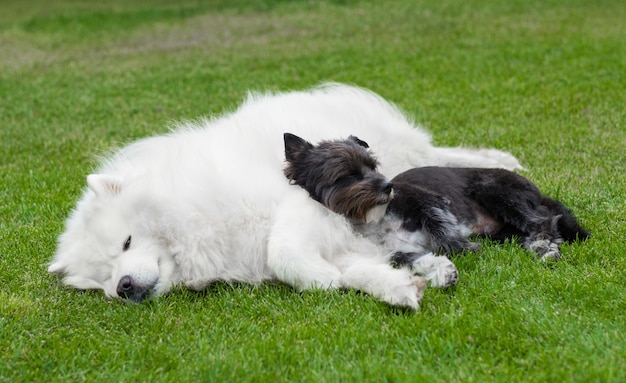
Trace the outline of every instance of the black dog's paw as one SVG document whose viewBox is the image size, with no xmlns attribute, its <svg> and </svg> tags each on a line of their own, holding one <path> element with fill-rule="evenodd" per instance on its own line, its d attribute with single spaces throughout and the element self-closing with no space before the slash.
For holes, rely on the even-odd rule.
<svg viewBox="0 0 626 383">
<path fill-rule="evenodd" d="M 392 267 L 396 268 L 411 267 L 413 263 L 419 256 L 419 254 L 412 252 L 395 252 L 390 259 L 389 263 Z"/>
</svg>

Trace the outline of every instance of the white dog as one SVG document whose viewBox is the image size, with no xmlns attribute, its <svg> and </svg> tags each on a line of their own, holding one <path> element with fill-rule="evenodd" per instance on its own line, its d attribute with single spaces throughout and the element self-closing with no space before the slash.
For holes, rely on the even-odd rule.
<svg viewBox="0 0 626 383">
<path fill-rule="evenodd" d="M 284 154 L 283 133 L 287 131 L 315 140 L 342 138 L 355 134 L 377 148 L 381 174 L 393 175 L 410 168 L 424 165 L 520 168 L 518 161 L 511 155 L 497 150 L 475 150 L 459 148 L 438 148 L 431 145 L 429 135 L 411 122 L 396 107 L 369 91 L 345 85 L 329 84 L 308 91 L 279 94 L 251 94 L 241 107 L 233 113 L 219 118 L 181 125 L 173 133 L 140 140 L 122 149 L 102 163 L 96 174 L 87 176 L 87 188 L 66 223 L 66 229 L 59 239 L 57 250 L 48 272 L 64 275 L 64 283 L 80 289 L 103 289 L 106 295 L 136 301 L 168 292 L 175 285 L 183 284 L 192 289 L 201 289 L 213 281 L 236 281 L 255 283 L 276 278 L 299 289 L 324 288 L 356 288 L 394 305 L 418 308 L 425 282 L 407 270 L 389 267 L 381 247 L 357 234 L 343 217 L 331 212 L 312 199 L 298 186 L 290 185 L 283 173 Z"/>
</svg>

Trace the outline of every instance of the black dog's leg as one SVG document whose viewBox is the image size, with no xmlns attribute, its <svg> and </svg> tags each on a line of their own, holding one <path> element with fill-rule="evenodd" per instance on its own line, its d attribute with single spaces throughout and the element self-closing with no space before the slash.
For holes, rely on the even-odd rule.
<svg viewBox="0 0 626 383">
<path fill-rule="evenodd" d="M 537 253 L 544 260 L 552 259 L 557 260 L 561 257 L 560 248 L 560 244 L 564 242 L 573 242 L 576 240 L 584 240 L 589 237 L 589 233 L 583 228 L 579 224 L 571 212 L 560 202 L 543 196 L 541 200 L 542 207 L 549 210 L 551 219 L 542 225 L 542 230 L 536 233 L 532 233 L 527 238 L 524 244 L 528 249 Z"/>
<path fill-rule="evenodd" d="M 549 209 L 554 216 L 561 216 L 556 223 L 556 228 L 564 241 L 570 243 L 578 240 L 582 241 L 587 239 L 591 234 L 579 224 L 574 214 L 559 201 L 543 196 L 541 202 L 541 204 Z"/>
<path fill-rule="evenodd" d="M 561 258 L 560 245 L 563 241 L 556 229 L 556 224 L 560 217 L 561 216 L 554 216 L 549 220 L 545 221 L 539 230 L 529 233 L 529 235 L 523 239 L 522 245 L 528 250 L 537 254 L 543 261 L 552 260 L 558 260 Z"/>
<path fill-rule="evenodd" d="M 463 234 L 457 218 L 450 210 L 450 200 L 438 193 L 413 184 L 402 182 L 394 182 L 395 197 L 391 202 L 387 210 L 390 213 L 402 218 L 402 229 L 412 232 L 420 230 L 424 233 L 428 240 L 430 250 L 448 255 L 465 251 L 479 251 L 479 245 L 468 240 Z"/>
<path fill-rule="evenodd" d="M 391 257 L 389 261 L 390 265 L 395 268 L 401 268 L 406 267 L 410 268 L 415 260 L 420 256 L 418 253 L 410 252 L 395 252 Z"/>
<path fill-rule="evenodd" d="M 411 252 L 395 252 L 390 259 L 390 264 L 396 268 L 407 268 L 411 270 L 417 275 L 424 276 L 430 283 L 434 287 L 445 288 L 455 286 L 458 282 L 458 271 L 452 262 L 445 257 L 441 256 L 436 256 L 432 253 L 422 254 Z"/>
<path fill-rule="evenodd" d="M 475 252 L 480 250 L 480 244 L 470 241 L 461 233 L 459 224 L 455 216 L 448 210 L 444 210 L 437 208 L 430 208 L 422 217 L 422 228 L 429 237 L 433 251 L 442 253 L 446 255 L 450 255 L 454 253 L 460 253 L 466 251 L 470 251 Z"/>
<path fill-rule="evenodd" d="M 470 197 L 486 211 L 497 219 L 503 222 L 504 226 L 496 238 L 501 239 L 507 236 L 519 236 L 523 247 L 535 253 L 543 260 L 558 260 L 561 256 L 559 245 L 564 241 L 558 230 L 558 223 L 562 216 L 561 214 L 555 215 L 551 209 L 542 203 L 544 198 L 536 186 L 523 177 L 511 172 L 494 170 L 477 175 L 468 190 Z"/>
</svg>

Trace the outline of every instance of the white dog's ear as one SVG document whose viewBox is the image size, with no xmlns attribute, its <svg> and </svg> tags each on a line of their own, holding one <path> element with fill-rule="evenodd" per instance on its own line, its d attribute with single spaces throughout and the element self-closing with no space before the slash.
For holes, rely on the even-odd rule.
<svg viewBox="0 0 626 383">
<path fill-rule="evenodd" d="M 121 192 L 122 183 L 122 179 L 119 177 L 103 174 L 90 174 L 87 178 L 87 183 L 89 188 L 98 196 L 111 195 L 115 195 Z"/>
<path fill-rule="evenodd" d="M 293 134 L 289 133 L 284 133 L 285 154 L 286 160 L 290 162 L 296 160 L 300 155 L 314 147 L 311 143 Z"/>
</svg>

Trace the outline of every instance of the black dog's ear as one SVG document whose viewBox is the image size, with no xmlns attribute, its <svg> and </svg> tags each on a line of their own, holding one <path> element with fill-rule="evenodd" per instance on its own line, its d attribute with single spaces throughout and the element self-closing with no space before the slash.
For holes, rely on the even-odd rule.
<svg viewBox="0 0 626 383">
<path fill-rule="evenodd" d="M 349 135 L 349 139 L 355 142 L 359 145 L 365 148 L 369 148 L 369 145 L 364 141 L 355 136 L 351 135 L 350 137 Z"/>
<path fill-rule="evenodd" d="M 287 161 L 293 161 L 297 159 L 300 155 L 314 147 L 311 143 L 293 134 L 289 133 L 284 133 L 285 155 Z"/>
</svg>

